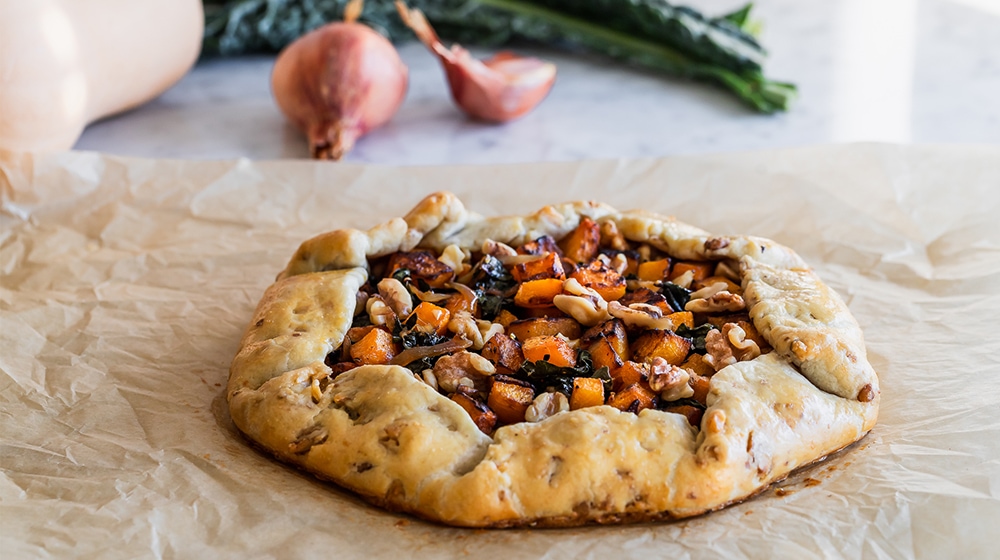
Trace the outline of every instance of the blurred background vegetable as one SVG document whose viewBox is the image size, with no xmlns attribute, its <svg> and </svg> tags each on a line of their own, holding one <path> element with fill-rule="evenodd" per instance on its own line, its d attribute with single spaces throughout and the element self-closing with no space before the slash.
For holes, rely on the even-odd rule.
<svg viewBox="0 0 1000 560">
<path fill-rule="evenodd" d="M 408 72 L 392 43 L 369 27 L 356 21 L 363 8 L 363 0 L 351 0 L 346 9 L 343 21 L 331 22 L 298 38 L 284 49 L 275 62 L 272 77 L 272 89 L 276 101 L 283 114 L 308 137 L 312 158 L 339 160 L 352 149 L 357 139 L 388 121 L 397 111 L 405 96 L 408 82 Z"/>
<path fill-rule="evenodd" d="M 671 5 L 662 0 L 411 0 L 408 5 L 421 10 L 441 37 L 467 45 L 497 46 L 516 41 L 527 41 L 560 47 L 580 49 L 672 75 L 715 83 L 732 91 L 748 106 L 765 113 L 786 110 L 797 92 L 793 84 L 766 79 L 762 67 L 767 54 L 751 32 L 750 5 L 720 17 L 709 17 L 691 8 Z M 346 0 L 204 0 L 206 14 L 205 53 L 227 55 L 255 52 L 275 52 L 308 31 L 341 17 Z M 392 0 L 369 0 L 361 20 L 397 43 L 415 38 L 398 17 Z"/>
<path fill-rule="evenodd" d="M 202 42 L 203 18 L 201 0 L 90 0 L 0 0 L 0 150 L 27 151 L 65 150 L 72 147 L 88 124 L 104 117 L 125 111 L 155 98 L 180 79 L 196 62 Z"/>
<path fill-rule="evenodd" d="M 416 9 L 408 9 L 404 3 L 397 0 L 396 5 L 401 17 L 428 49 L 438 57 L 444 68 L 453 99 L 460 109 L 471 117 L 490 122 L 505 122 L 523 116 L 545 98 L 555 81 L 556 65 L 531 57 L 523 57 L 504 51 L 484 61 L 477 60 L 465 49 L 457 44 L 447 47 L 443 45 L 420 11 Z"/>
</svg>

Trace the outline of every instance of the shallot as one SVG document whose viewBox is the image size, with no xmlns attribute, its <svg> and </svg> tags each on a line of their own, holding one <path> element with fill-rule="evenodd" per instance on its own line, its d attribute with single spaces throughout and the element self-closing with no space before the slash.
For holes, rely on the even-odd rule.
<svg viewBox="0 0 1000 560">
<path fill-rule="evenodd" d="M 555 81 L 556 65 L 531 57 L 521 57 L 509 52 L 502 52 L 485 61 L 476 60 L 464 47 L 455 44 L 449 49 L 444 46 L 420 10 L 410 9 L 401 1 L 397 0 L 396 6 L 404 23 L 413 30 L 416 35 L 441 61 L 445 70 L 454 101 L 467 114 L 478 119 L 494 122 L 505 122 L 522 116 L 530 111 L 545 98 Z"/>
<path fill-rule="evenodd" d="M 363 0 L 351 0 L 345 9 L 344 21 L 327 24 L 301 37 L 284 49 L 276 60 L 272 75 L 272 88 L 276 102 L 286 117 L 307 136 L 312 156 L 318 159 L 340 160 L 354 145 L 357 139 L 388 121 L 396 112 L 404 99 L 408 82 L 408 71 L 392 44 L 373 29 L 356 21 L 361 12 Z"/>
</svg>

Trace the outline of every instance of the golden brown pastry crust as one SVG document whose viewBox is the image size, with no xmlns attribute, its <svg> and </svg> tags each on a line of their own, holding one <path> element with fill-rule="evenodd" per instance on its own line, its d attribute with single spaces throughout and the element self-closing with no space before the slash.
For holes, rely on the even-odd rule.
<svg viewBox="0 0 1000 560">
<path fill-rule="evenodd" d="M 260 302 L 233 363 L 227 392 L 233 421 L 248 438 L 281 459 L 352 490 L 381 505 L 447 524 L 475 527 L 501 527 L 533 524 L 561 526 L 684 517 L 703 513 L 749 497 L 791 472 L 863 437 L 875 424 L 879 402 L 878 380 L 866 357 L 861 330 L 843 303 L 793 251 L 771 241 L 754 237 L 714 236 L 669 218 L 641 212 L 619 212 L 601 203 L 579 202 L 546 207 L 530 216 L 485 219 L 469 212 L 450 192 L 428 196 L 404 218 L 391 220 L 366 232 L 342 229 L 305 241 Z M 691 428 L 683 416 L 651 409 L 637 415 L 602 406 L 561 413 L 536 424 L 524 422 L 499 428 L 492 437 L 482 434 L 462 408 L 397 366 L 362 366 L 332 379 L 324 358 L 340 345 L 352 321 L 358 288 L 366 281 L 367 259 L 421 246 L 440 250 L 451 243 L 474 251 L 488 238 L 516 245 L 545 234 L 558 238 L 574 230 L 582 216 L 615 221 L 628 240 L 644 241 L 683 259 L 728 259 L 738 264 L 751 319 L 775 351 L 725 368 L 714 375 L 700 432 Z"/>
</svg>

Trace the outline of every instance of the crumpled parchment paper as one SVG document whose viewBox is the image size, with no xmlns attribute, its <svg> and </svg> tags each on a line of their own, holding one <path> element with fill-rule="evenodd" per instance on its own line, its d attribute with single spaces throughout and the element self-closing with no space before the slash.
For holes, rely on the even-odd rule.
<svg viewBox="0 0 1000 560">
<path fill-rule="evenodd" d="M 0 271 L 0 550 L 5 558 L 53 555 L 86 558 L 143 557 L 241 557 L 434 558 L 446 556 L 616 558 L 719 557 L 984 558 L 999 554 L 994 535 L 1000 524 L 1000 217 L 1000 148 L 851 145 L 756 153 L 647 160 L 490 166 L 402 168 L 305 162 L 190 162 L 141 160 L 74 152 L 43 156 L 0 154 Z M 671 523 L 550 530 L 473 531 L 441 527 L 371 507 L 348 493 L 276 462 L 247 446 L 230 423 L 223 395 L 229 364 L 256 302 L 300 242 L 322 231 L 348 226 L 365 228 L 405 212 L 424 195 L 443 188 L 458 193 L 470 208 L 484 214 L 526 213 L 551 202 L 593 198 L 623 209 L 639 207 L 675 216 L 712 232 L 758 234 L 795 248 L 847 302 L 865 331 L 870 360 L 882 378 L 881 419 L 868 438 L 753 499 L 707 516 Z"/>
</svg>

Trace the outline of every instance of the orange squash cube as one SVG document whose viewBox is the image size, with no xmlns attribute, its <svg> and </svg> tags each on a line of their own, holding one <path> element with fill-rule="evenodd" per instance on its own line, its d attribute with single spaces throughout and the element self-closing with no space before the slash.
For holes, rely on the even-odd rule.
<svg viewBox="0 0 1000 560">
<path fill-rule="evenodd" d="M 611 371 L 613 384 L 612 388 L 616 391 L 620 391 L 624 388 L 644 381 L 648 378 L 649 368 L 648 364 L 631 361 L 625 361 L 623 365 L 617 369 Z"/>
<path fill-rule="evenodd" d="M 651 363 L 655 357 L 661 357 L 672 365 L 680 365 L 687 357 L 691 348 L 691 342 L 687 339 L 665 330 L 650 330 L 637 337 L 631 346 L 633 359 L 640 362 Z"/>
<path fill-rule="evenodd" d="M 671 264 L 669 258 L 639 263 L 637 270 L 637 276 L 639 280 L 650 281 L 658 281 L 666 279 L 671 269 Z"/>
<path fill-rule="evenodd" d="M 597 339 L 602 338 L 607 339 L 618 356 L 623 360 L 628 360 L 630 355 L 629 350 L 629 346 L 624 325 L 620 319 L 612 319 L 590 328 L 582 336 L 582 341 L 586 346 L 594 343 Z"/>
<path fill-rule="evenodd" d="M 686 405 L 667 406 L 663 410 L 667 412 L 678 414 L 685 416 L 690 425 L 699 428 L 704 411 L 704 410 L 694 406 Z"/>
<path fill-rule="evenodd" d="M 465 311 L 475 315 L 478 305 L 476 300 L 470 298 L 459 292 L 450 296 L 445 302 L 445 308 L 453 315 L 461 311 Z"/>
<path fill-rule="evenodd" d="M 391 255 L 388 261 L 388 269 L 384 276 L 390 276 L 398 270 L 404 268 L 410 271 L 411 277 L 423 280 L 432 288 L 441 288 L 454 277 L 455 273 L 453 269 L 436 258 L 431 251 L 419 250 L 410 252 L 398 252 Z"/>
<path fill-rule="evenodd" d="M 603 384 L 600 379 L 594 378 L 584 378 L 578 377 L 574 379 L 572 392 L 570 398 L 570 406 L 571 410 L 594 406 L 599 406 L 604 404 L 604 393 Z"/>
<path fill-rule="evenodd" d="M 507 333 L 512 335 L 518 340 L 523 341 L 536 336 L 550 336 L 561 334 L 570 340 L 580 338 L 581 328 L 580 324 L 571 318 L 561 317 L 557 318 L 547 317 L 536 317 L 512 322 L 507 326 Z"/>
<path fill-rule="evenodd" d="M 608 400 L 608 404 L 623 411 L 632 412 L 636 414 L 645 409 L 652 408 L 655 404 L 656 395 L 651 391 L 640 384 L 633 384 L 618 392 L 612 394 Z"/>
<path fill-rule="evenodd" d="M 555 253 L 562 257 L 562 250 L 551 236 L 545 235 L 530 242 L 523 244 L 515 250 L 519 254 L 523 254 L 542 255 L 548 253 Z"/>
<path fill-rule="evenodd" d="M 359 364 L 387 364 L 396 354 L 391 334 L 384 329 L 374 328 L 359 340 L 351 345 L 350 350 L 351 357 L 353 361 Z"/>
<path fill-rule="evenodd" d="M 451 313 L 446 309 L 428 302 L 421 302 L 412 312 L 416 317 L 416 323 L 413 329 L 421 332 L 442 335 L 447 331 L 447 326 L 451 317 Z"/>
<path fill-rule="evenodd" d="M 486 342 L 481 352 L 482 356 L 494 363 L 499 373 L 512 373 L 518 371 L 524 361 L 524 357 L 521 348 L 521 344 L 508 335 L 501 333 L 497 333 Z"/>
<path fill-rule="evenodd" d="M 665 297 L 661 293 L 645 288 L 640 288 L 628 293 L 619 300 L 622 305 L 627 306 L 637 303 L 647 304 L 657 308 L 665 315 L 675 311 L 670 305 Z"/>
<path fill-rule="evenodd" d="M 348 330 L 346 334 L 345 338 L 350 340 L 352 344 L 359 341 L 372 330 L 376 328 L 374 325 L 369 325 L 362 327 L 353 327 Z"/>
<path fill-rule="evenodd" d="M 509 325 L 518 320 L 517 316 L 505 309 L 502 309 L 497 315 L 493 322 L 495 322 L 502 325 L 506 330 L 509 326 Z"/>
<path fill-rule="evenodd" d="M 676 331 L 681 325 L 685 325 L 689 328 L 694 328 L 694 317 L 692 312 L 684 311 L 680 311 L 667 315 L 667 318 L 671 320 L 671 325 L 670 330 Z"/>
<path fill-rule="evenodd" d="M 689 384 L 694 392 L 693 398 L 703 405 L 707 405 L 707 397 L 710 387 L 710 377 L 695 374 L 690 376 L 689 380 Z"/>
<path fill-rule="evenodd" d="M 576 229 L 563 239 L 560 245 L 564 252 L 565 256 L 569 259 L 578 263 L 588 262 L 596 257 L 600 243 L 600 226 L 594 221 L 587 217 L 583 217 Z"/>
<path fill-rule="evenodd" d="M 703 280 L 713 274 L 716 264 L 715 262 L 699 261 L 680 261 L 675 263 L 668 276 L 668 280 L 673 280 L 690 270 L 693 272 L 693 281 L 696 282 Z"/>
<path fill-rule="evenodd" d="M 517 282 L 521 283 L 533 280 L 552 278 L 563 280 L 565 279 L 565 272 L 560 257 L 554 253 L 547 253 L 542 258 L 535 260 L 517 264 L 513 268 L 511 272 L 514 278 Z"/>
<path fill-rule="evenodd" d="M 614 348 L 609 340 L 604 337 L 600 337 L 588 347 L 593 363 L 594 368 L 598 369 L 602 367 L 607 367 L 609 371 L 614 371 L 623 365 L 623 360 Z"/>
<path fill-rule="evenodd" d="M 514 298 L 515 304 L 522 307 L 535 308 L 552 306 L 554 297 L 562 293 L 563 280 L 551 278 L 552 279 L 542 279 L 530 281 L 520 284 Z"/>
<path fill-rule="evenodd" d="M 617 271 L 609 267 L 599 260 L 593 260 L 586 266 L 577 268 L 569 277 L 576 279 L 581 285 L 597 291 L 605 301 L 616 301 L 626 294 L 626 281 Z"/>
<path fill-rule="evenodd" d="M 536 336 L 525 340 L 522 345 L 522 350 L 525 360 L 534 362 L 539 361 L 546 361 L 558 367 L 572 367 L 576 365 L 576 352 L 568 343 L 567 339 L 557 336 Z"/>
<path fill-rule="evenodd" d="M 679 367 L 686 369 L 700 376 L 709 377 L 715 374 L 715 369 L 704 360 L 702 355 L 697 353 L 692 353 Z"/>
<path fill-rule="evenodd" d="M 524 421 L 525 412 L 535 397 L 533 388 L 514 382 L 517 380 L 501 381 L 495 379 L 492 386 L 487 402 L 488 406 L 496 415 L 501 424 L 511 424 Z"/>
<path fill-rule="evenodd" d="M 450 399 L 460 405 L 470 416 L 478 428 L 485 434 L 491 434 L 496 424 L 497 418 L 496 414 L 485 404 L 470 396 L 459 392 L 450 395 Z"/>
</svg>

